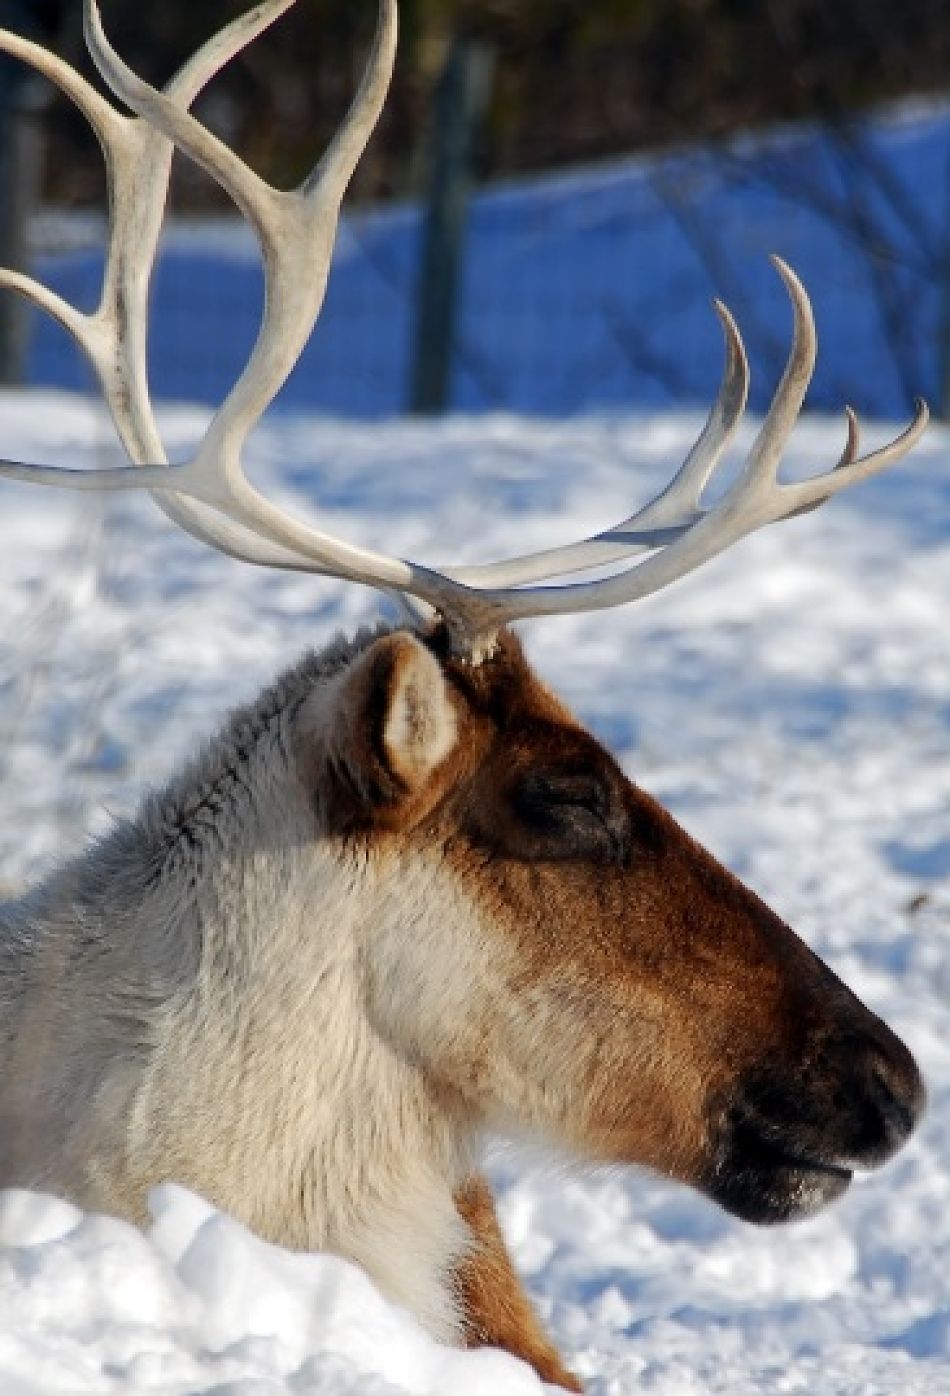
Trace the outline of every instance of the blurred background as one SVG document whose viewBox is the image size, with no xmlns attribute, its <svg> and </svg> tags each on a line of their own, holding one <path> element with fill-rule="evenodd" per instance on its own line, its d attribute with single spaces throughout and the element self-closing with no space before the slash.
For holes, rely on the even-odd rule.
<svg viewBox="0 0 950 1396">
<path fill-rule="evenodd" d="M 718 381 L 721 349 L 709 299 L 719 294 L 738 316 L 753 360 L 753 407 L 763 408 L 785 356 L 790 317 L 766 254 L 780 252 L 802 274 L 815 302 L 822 348 L 808 406 L 832 411 L 848 400 L 870 417 L 903 417 L 920 393 L 944 416 L 950 410 L 950 8 L 943 0 L 502 0 L 403 0 L 400 63 L 386 114 L 354 181 L 319 330 L 282 396 L 281 404 L 362 418 L 451 410 L 570 415 L 594 409 L 683 407 L 708 401 Z M 100 153 L 81 116 L 28 69 L 4 57 L 0 66 L 0 263 L 25 266 L 85 309 L 96 303 L 102 273 L 105 185 Z M 375 20 L 371 0 L 300 0 L 292 12 L 213 83 L 196 110 L 266 176 L 287 186 L 300 179 L 325 146 L 358 81 Z M 156 397 L 217 402 L 241 367 L 256 330 L 262 288 L 255 245 L 217 190 L 185 161 L 177 162 L 172 216 L 156 278 L 151 368 Z M 103 9 L 113 43 L 146 78 L 161 83 L 210 32 L 244 7 L 225 0 L 131 5 L 112 0 Z M 0 299 L 0 381 L 88 389 L 89 375 L 62 331 L 7 295 Z M 1 24 L 53 47 L 87 74 L 78 0 L 0 0 Z"/>
</svg>

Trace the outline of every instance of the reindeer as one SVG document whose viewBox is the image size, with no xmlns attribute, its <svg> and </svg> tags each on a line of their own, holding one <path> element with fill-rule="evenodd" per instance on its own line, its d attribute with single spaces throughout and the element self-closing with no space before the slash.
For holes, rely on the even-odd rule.
<svg viewBox="0 0 950 1396">
<path fill-rule="evenodd" d="M 616 606 L 658 591 L 759 527 L 809 509 L 906 455 L 926 426 L 926 406 L 891 444 L 861 458 L 855 416 L 836 469 L 798 484 L 778 483 L 779 463 L 813 370 L 817 341 L 808 297 L 792 270 L 775 260 L 794 312 L 793 349 L 768 413 L 739 475 L 711 507 L 703 495 L 746 407 L 749 366 L 732 315 L 717 304 L 727 352 L 722 383 L 702 434 L 667 489 L 616 527 L 564 548 L 478 567 L 431 568 L 349 545 L 278 511 L 243 475 L 242 446 L 304 347 L 322 303 L 341 196 L 384 102 L 395 56 L 396 0 L 380 0 L 376 38 L 359 93 L 323 159 L 294 193 L 271 189 L 189 113 L 189 104 L 217 69 L 293 3 L 267 0 L 212 38 L 160 92 L 140 81 L 108 45 L 94 0 L 85 0 L 86 41 L 105 82 L 135 116 L 121 115 L 60 59 L 8 32 L 0 47 L 33 65 L 71 96 L 90 120 L 106 153 L 112 230 L 99 308 L 86 316 L 28 277 L 7 270 L 1 280 L 58 318 L 89 355 L 132 466 L 87 472 L 4 461 L 2 476 L 81 490 L 145 488 L 175 524 L 244 562 L 342 577 L 412 599 L 407 624 L 367 630 L 309 655 L 228 722 L 200 756 L 99 842 L 0 913 L 0 1185 L 39 1188 L 142 1223 L 151 1186 L 176 1178 L 284 1247 L 329 1249 L 355 1261 L 441 1340 L 509 1348 L 547 1380 L 581 1390 L 540 1326 L 509 1259 L 478 1157 L 485 1132 L 535 1136 L 586 1160 L 638 1164 L 689 1184 L 739 1217 L 762 1224 L 806 1215 L 845 1192 L 854 1170 L 877 1167 L 904 1143 L 923 1107 L 923 1085 L 910 1052 L 773 913 L 641 791 L 530 668 L 509 625 L 523 618 Z M 166 464 L 144 372 L 147 291 L 174 149 L 194 159 L 222 185 L 258 232 L 268 288 L 259 337 L 247 365 L 190 461 Z M 608 578 L 549 583 L 609 563 L 624 565 Z"/>
</svg>

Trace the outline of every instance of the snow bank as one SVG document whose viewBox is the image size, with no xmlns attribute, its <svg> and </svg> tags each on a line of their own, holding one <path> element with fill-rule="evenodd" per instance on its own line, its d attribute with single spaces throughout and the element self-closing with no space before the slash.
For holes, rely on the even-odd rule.
<svg viewBox="0 0 950 1396">
<path fill-rule="evenodd" d="M 156 1189 L 150 1201 L 155 1223 L 147 1237 L 120 1220 L 83 1214 L 59 1200 L 14 1190 L 0 1195 L 0 1389 L 8 1396 L 84 1391 L 216 1392 L 331 1392 L 339 1396 L 387 1396 L 395 1392 L 432 1396 L 463 1391 L 471 1396 L 525 1396 L 543 1389 L 526 1366 L 498 1352 L 461 1353 L 436 1344 L 405 1314 L 389 1306 L 357 1268 L 335 1257 L 292 1255 L 267 1245 L 187 1191 L 169 1184 Z"/>
</svg>

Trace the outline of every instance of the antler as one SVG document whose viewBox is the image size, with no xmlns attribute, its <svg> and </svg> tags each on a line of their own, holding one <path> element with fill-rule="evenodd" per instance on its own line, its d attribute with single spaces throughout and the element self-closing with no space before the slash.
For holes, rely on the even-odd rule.
<svg viewBox="0 0 950 1396">
<path fill-rule="evenodd" d="M 167 462 L 147 390 L 146 343 L 148 293 L 165 204 L 174 145 L 155 122 L 121 115 L 63 60 L 15 34 L 0 29 L 0 49 L 36 68 L 75 102 L 91 124 L 105 156 L 110 210 L 109 248 L 99 305 L 93 314 L 81 313 L 47 288 L 18 272 L 0 269 L 0 285 L 19 292 L 52 315 L 73 335 L 92 363 L 118 433 L 130 458 L 136 463 Z M 295 0 L 266 0 L 213 36 L 177 73 L 164 90 L 167 98 L 186 109 L 216 72 L 288 10 Z M 197 537 L 238 558 L 274 567 L 310 568 L 310 561 L 271 544 L 192 499 L 163 492 L 155 500 L 169 517 Z M 85 4 L 85 34 L 91 53 L 107 79 L 113 54 L 105 40 L 95 3 Z M 366 111 L 355 106 L 341 132 L 343 143 L 352 142 Z M 383 87 L 388 83 L 393 44 L 389 44 L 389 62 L 378 41 L 371 62 L 381 63 Z"/>
<path fill-rule="evenodd" d="M 321 308 L 342 195 L 382 108 L 395 57 L 396 0 L 380 0 L 377 34 L 366 73 L 349 114 L 326 154 L 298 190 L 285 194 L 266 184 L 187 112 L 187 104 L 217 65 L 292 4 L 293 0 L 271 0 L 214 38 L 162 93 L 130 72 L 105 39 L 95 0 L 86 0 L 86 34 L 91 53 L 108 85 L 136 114 L 135 122 L 118 116 L 76 77 L 43 54 L 43 68 L 78 101 L 100 135 L 115 186 L 138 217 L 116 210 L 102 307 L 86 318 L 28 279 L 6 272 L 4 281 L 59 317 L 92 357 L 124 443 L 136 467 L 88 471 L 1 462 L 0 476 L 79 489 L 149 489 L 178 523 L 213 546 L 248 561 L 323 573 L 406 594 L 428 604 L 444 617 L 457 650 L 476 660 L 491 648 L 499 628 L 521 618 L 604 608 L 636 600 L 668 585 L 763 525 L 814 508 L 835 493 L 884 469 L 910 451 L 925 429 L 929 411 L 920 399 L 911 425 L 888 446 L 859 459 L 857 421 L 848 408 L 848 442 L 836 467 L 827 474 L 792 484 L 778 483 L 778 468 L 814 369 L 817 340 L 810 302 L 798 278 L 782 260 L 772 259 L 793 304 L 794 334 L 788 362 L 762 427 L 737 478 L 715 505 L 704 509 L 702 495 L 735 431 L 748 399 L 748 367 L 741 336 L 729 311 L 716 302 L 727 348 L 723 381 L 704 429 L 673 481 L 653 501 L 614 528 L 570 546 L 483 566 L 436 569 L 350 545 L 279 511 L 248 481 L 240 457 L 249 431 L 276 395 L 305 345 Z M 246 368 L 216 413 L 193 459 L 177 467 L 164 464 L 144 383 L 144 283 L 148 279 L 167 178 L 166 164 L 157 195 L 155 177 L 123 155 L 130 127 L 140 142 L 155 141 L 164 158 L 173 145 L 199 163 L 226 190 L 253 226 L 262 249 L 267 292 L 259 336 Z M 648 549 L 651 555 L 613 577 L 558 586 L 524 586 L 528 583 L 625 560 Z M 0 44 L 42 67 L 32 47 L 7 35 Z M 119 304 L 129 285 L 139 293 L 127 324 L 120 319 Z M 149 239 L 132 236 L 137 223 L 146 223 Z"/>
</svg>

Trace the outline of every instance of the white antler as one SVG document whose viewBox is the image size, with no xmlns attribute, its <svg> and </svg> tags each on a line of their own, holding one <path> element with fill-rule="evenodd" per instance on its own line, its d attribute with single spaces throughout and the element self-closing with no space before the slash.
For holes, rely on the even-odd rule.
<svg viewBox="0 0 950 1396">
<path fill-rule="evenodd" d="M 197 88 L 223 58 L 288 7 L 290 0 L 263 5 L 211 42 L 163 93 L 152 88 L 130 71 L 107 43 L 94 0 L 86 0 L 86 41 L 105 80 L 145 126 L 119 117 L 70 73 L 67 88 L 90 117 L 116 170 L 117 121 L 149 134 L 137 138 L 171 143 L 204 167 L 229 193 L 256 230 L 264 260 L 266 295 L 261 329 L 248 365 L 216 414 L 194 458 L 179 467 L 162 464 L 144 384 L 144 297 L 136 301 L 136 323 L 120 330 L 113 289 L 104 329 L 34 284 L 7 273 L 5 283 L 24 290 L 67 324 L 94 359 L 124 442 L 138 467 L 84 472 L 2 461 L 0 475 L 79 489 L 150 489 L 182 526 L 214 546 L 250 561 L 325 573 L 413 596 L 443 615 L 457 649 L 475 658 L 489 650 L 500 627 L 517 619 L 615 606 L 660 590 L 766 523 L 806 511 L 848 486 L 871 476 L 905 455 L 922 435 L 929 413 L 920 400 L 912 424 L 888 446 L 859 459 L 857 421 L 848 408 L 848 443 L 835 469 L 811 480 L 780 485 L 778 467 L 814 369 L 817 339 L 809 299 L 790 267 L 772 258 L 791 299 L 794 317 L 793 349 L 765 420 L 738 478 L 714 506 L 704 509 L 701 497 L 743 414 L 748 392 L 748 366 L 739 331 L 725 306 L 716 303 L 726 341 L 726 365 L 721 387 L 701 436 L 671 483 L 655 500 L 614 528 L 574 545 L 480 567 L 434 569 L 350 545 L 279 511 L 248 482 L 240 457 L 248 433 L 284 382 L 307 341 L 322 304 L 341 199 L 348 180 L 379 116 L 393 68 L 397 20 L 395 0 L 381 0 L 376 38 L 363 83 L 332 147 L 297 191 L 282 193 L 263 182 L 185 109 Z M 142 253 L 117 213 L 113 229 L 113 258 L 134 287 L 148 276 L 158 227 Z M 652 554 L 614 577 L 559 586 L 522 585 L 627 559 L 646 550 Z M 127 202 L 154 215 L 157 197 L 147 175 L 136 189 L 129 172 Z M 110 379 L 107 358 L 116 346 L 135 345 L 117 381 Z M 113 400 L 128 383 L 136 389 L 128 421 Z"/>
</svg>

